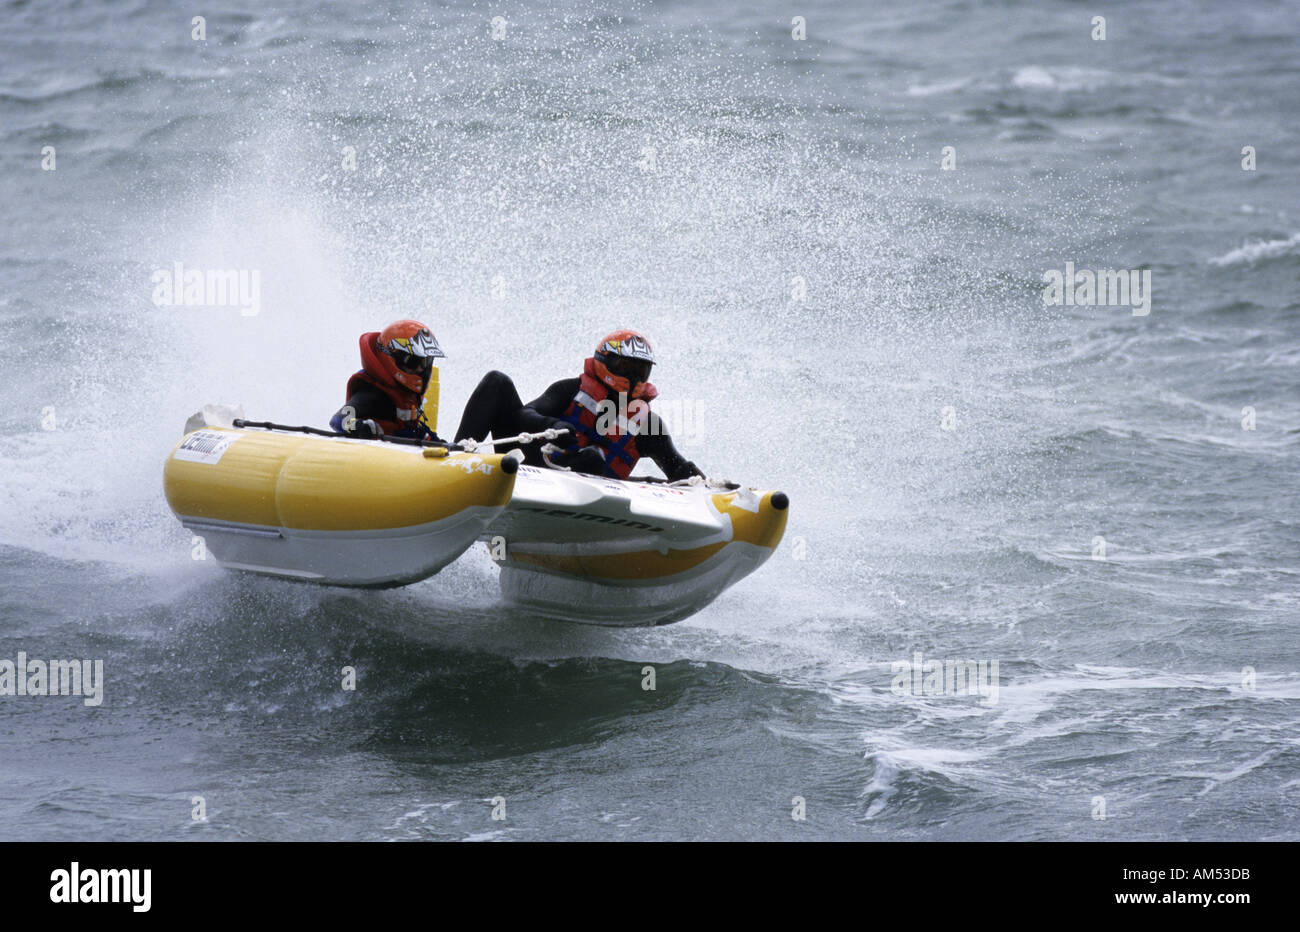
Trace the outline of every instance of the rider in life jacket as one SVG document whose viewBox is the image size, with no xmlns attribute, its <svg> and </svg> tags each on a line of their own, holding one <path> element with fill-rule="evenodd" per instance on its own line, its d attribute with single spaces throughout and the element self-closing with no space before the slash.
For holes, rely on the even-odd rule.
<svg viewBox="0 0 1300 932">
<path fill-rule="evenodd" d="M 434 359 L 445 356 L 429 328 L 414 320 L 398 320 L 380 331 L 362 334 L 360 338 L 361 369 L 352 375 L 347 384 L 345 405 L 331 418 L 330 425 L 336 431 L 357 437 L 372 438 L 382 435 L 440 441 L 436 433 L 438 382 Z"/>
<path fill-rule="evenodd" d="M 642 455 L 653 459 L 671 482 L 704 474 L 677 451 L 660 418 L 648 407 L 659 392 L 648 380 L 655 359 L 648 339 L 633 330 L 618 330 L 601 340 L 592 356 L 585 361 L 582 376 L 554 382 L 541 396 L 524 406 L 510 377 L 498 371 L 489 372 L 480 382 L 466 406 L 455 438 L 482 441 L 488 436 L 505 437 L 524 432 L 537 433 L 552 428 L 567 428 L 570 432 L 557 442 L 562 448 L 544 454 L 541 441 L 523 445 L 527 465 L 565 467 L 578 472 L 626 479 Z"/>
</svg>

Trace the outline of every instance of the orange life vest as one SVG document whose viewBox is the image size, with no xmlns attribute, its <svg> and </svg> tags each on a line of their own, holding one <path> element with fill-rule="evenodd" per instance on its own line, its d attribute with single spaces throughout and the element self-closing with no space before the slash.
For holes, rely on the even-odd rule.
<svg viewBox="0 0 1300 932">
<path fill-rule="evenodd" d="M 575 442 L 566 448 L 566 452 L 575 452 L 587 446 L 594 446 L 599 449 L 604 460 L 605 475 L 626 480 L 640 457 L 635 440 L 648 423 L 650 413 L 649 402 L 657 396 L 657 389 L 649 382 L 636 387 L 633 398 L 629 401 L 623 392 L 616 398 L 611 398 L 611 390 L 594 376 L 595 361 L 589 358 L 585 363 L 579 390 L 562 418 L 574 426 L 577 437 Z"/>
</svg>

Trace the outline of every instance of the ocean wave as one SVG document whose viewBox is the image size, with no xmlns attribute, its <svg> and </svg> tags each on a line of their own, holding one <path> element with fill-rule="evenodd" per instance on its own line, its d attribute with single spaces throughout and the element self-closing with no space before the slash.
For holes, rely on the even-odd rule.
<svg viewBox="0 0 1300 932">
<path fill-rule="evenodd" d="M 974 79 L 968 78 L 946 81 L 930 85 L 916 84 L 908 85 L 907 95 L 917 97 L 925 97 L 945 94 L 966 89 L 974 83 Z"/>
<path fill-rule="evenodd" d="M 1259 240 L 1247 243 L 1222 255 L 1209 260 L 1209 264 L 1219 267 L 1246 264 L 1253 265 L 1257 263 L 1300 255 L 1300 232 L 1284 239 Z"/>
<path fill-rule="evenodd" d="M 1127 88 L 1149 86 L 1177 86 L 1180 82 L 1162 75 L 1140 72 L 1124 73 L 1070 66 L 1066 67 L 1050 67 L 1034 65 L 1029 65 L 1018 68 L 1011 78 L 1011 86 L 1025 90 L 1079 91 L 1092 92 L 1105 88 Z"/>
<path fill-rule="evenodd" d="M 53 102 L 85 96 L 115 94 L 164 81 L 174 82 L 185 79 L 176 75 L 168 75 L 163 70 L 151 68 L 140 68 L 133 71 L 114 71 L 87 78 L 60 79 L 35 89 L 31 93 L 0 92 L 0 103 L 28 106 L 44 106 Z"/>
<path fill-rule="evenodd" d="M 1162 75 L 1142 72 L 1119 72 L 1070 66 L 1054 67 L 1030 64 L 1017 68 L 1009 73 L 1004 71 L 995 76 L 958 78 L 927 84 L 915 83 L 908 86 L 906 92 L 911 97 L 925 97 L 970 91 L 985 92 L 1001 92 L 1012 90 L 1092 93 L 1104 89 L 1126 89 L 1157 86 L 1176 86 L 1182 82 Z"/>
</svg>

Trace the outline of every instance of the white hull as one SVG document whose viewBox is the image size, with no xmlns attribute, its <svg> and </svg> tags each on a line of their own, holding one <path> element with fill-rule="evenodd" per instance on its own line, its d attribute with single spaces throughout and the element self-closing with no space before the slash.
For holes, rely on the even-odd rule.
<svg viewBox="0 0 1300 932">
<path fill-rule="evenodd" d="M 521 466 L 509 506 L 483 536 L 501 569 L 500 586 L 505 601 L 541 616 L 576 622 L 612 626 L 649 626 L 672 623 L 698 611 L 769 558 L 785 525 L 785 496 L 752 490 L 724 490 L 706 485 L 681 487 L 613 480 Z"/>
<path fill-rule="evenodd" d="M 182 525 L 204 540 L 205 547 L 226 568 L 337 586 L 388 587 L 410 584 L 432 576 L 463 554 L 501 512 L 502 508 L 470 507 L 451 517 L 427 524 L 395 529 L 351 531 L 318 531 L 243 525 L 181 516 Z"/>
<path fill-rule="evenodd" d="M 703 609 L 725 590 L 760 566 L 772 554 L 769 549 L 735 541 L 700 566 L 664 581 L 651 582 L 603 581 L 507 564 L 501 568 L 500 583 L 502 595 L 507 602 L 545 617 L 574 622 L 604 626 L 631 627 L 664 625 L 681 620 Z"/>
</svg>

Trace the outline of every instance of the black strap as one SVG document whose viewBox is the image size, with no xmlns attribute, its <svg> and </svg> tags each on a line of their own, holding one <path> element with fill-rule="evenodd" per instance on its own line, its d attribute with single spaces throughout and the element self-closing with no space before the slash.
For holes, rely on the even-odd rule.
<svg viewBox="0 0 1300 932">
<path fill-rule="evenodd" d="M 401 445 L 424 447 L 444 447 L 451 450 L 462 450 L 463 448 L 455 443 L 382 435 L 372 438 L 364 438 L 308 426 L 300 425 L 296 426 L 279 424 L 267 421 L 257 422 L 240 419 L 233 419 L 233 426 L 237 428 L 250 428 L 303 433 L 318 436 L 357 440 L 371 439 Z"/>
<path fill-rule="evenodd" d="M 356 440 L 375 439 L 385 442 L 402 445 L 424 447 L 444 447 L 450 450 L 463 451 L 463 447 L 455 443 L 430 441 L 413 438 L 404 438 L 385 435 L 375 438 L 361 438 L 309 426 L 301 425 L 296 426 L 279 424 L 267 421 L 257 422 L 240 419 L 234 419 L 232 423 L 235 428 L 248 429 L 248 428 L 294 432 L 326 437 Z M 652 477 L 639 477 L 632 479 L 618 481 L 653 484 L 668 484 L 671 480 Z M 727 483 L 726 490 L 732 490 L 740 488 L 738 483 Z"/>
</svg>

